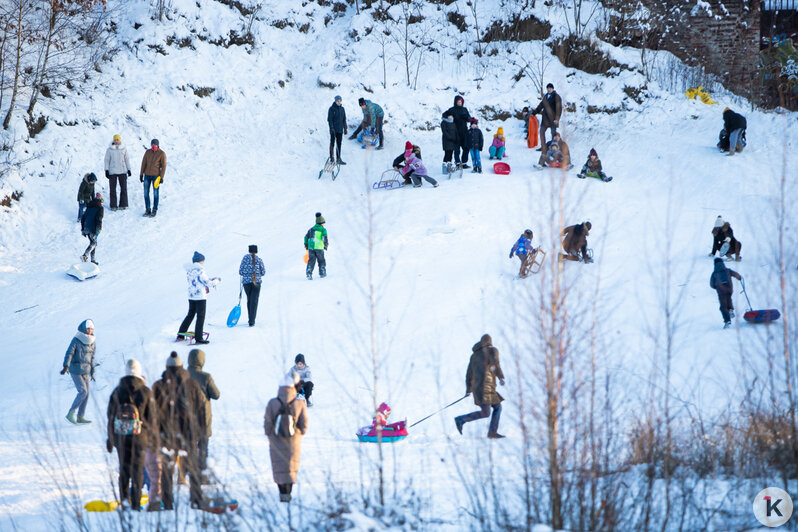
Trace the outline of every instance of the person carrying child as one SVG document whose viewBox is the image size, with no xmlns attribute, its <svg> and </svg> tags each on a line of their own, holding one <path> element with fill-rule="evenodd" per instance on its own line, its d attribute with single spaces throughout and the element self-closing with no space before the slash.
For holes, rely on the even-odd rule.
<svg viewBox="0 0 798 532">
<path fill-rule="evenodd" d="M 312 374 L 310 368 L 306 364 L 304 355 L 300 353 L 295 356 L 295 364 L 289 371 L 298 374 L 300 379 L 297 385 L 298 398 L 305 400 L 308 407 L 312 406 L 310 399 L 313 390 L 314 384 L 312 381 Z"/>
<path fill-rule="evenodd" d="M 577 177 L 584 179 L 589 176 L 599 178 L 606 182 L 610 181 L 612 177 L 608 177 L 603 171 L 601 162 L 595 149 L 591 148 L 588 158 Z"/>
<path fill-rule="evenodd" d="M 503 129 L 502 127 L 499 127 L 496 134 L 494 134 L 493 140 L 491 145 L 489 149 L 489 157 L 491 160 L 494 159 L 501 160 L 504 155 L 505 151 L 505 139 Z"/>
<path fill-rule="evenodd" d="M 466 135 L 466 144 L 473 163 L 472 173 L 482 173 L 481 158 L 481 152 L 483 148 L 484 141 L 482 132 L 479 128 L 477 118 L 471 118 L 470 123 L 470 127 Z"/>
</svg>

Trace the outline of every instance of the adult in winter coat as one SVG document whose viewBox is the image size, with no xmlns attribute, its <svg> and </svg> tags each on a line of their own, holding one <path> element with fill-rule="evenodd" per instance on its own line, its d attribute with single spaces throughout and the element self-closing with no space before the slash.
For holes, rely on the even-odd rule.
<svg viewBox="0 0 798 532">
<path fill-rule="evenodd" d="M 734 315 L 733 311 L 734 309 L 732 301 L 733 288 L 732 277 L 742 280 L 742 278 L 736 271 L 726 268 L 725 264 L 722 258 L 714 258 L 714 270 L 710 278 L 710 287 L 716 290 L 720 304 L 719 308 L 724 322 L 724 328 L 728 328 L 731 324 L 730 320 Z"/>
<path fill-rule="evenodd" d="M 561 162 L 564 167 L 571 168 L 570 152 L 568 144 L 563 140 L 559 132 L 554 132 L 552 140 L 547 143 L 538 163 L 542 166 L 546 166 L 552 164 L 551 155 L 552 145 L 556 144 L 556 151 L 563 156 L 561 158 L 557 157 L 557 162 Z"/>
<path fill-rule="evenodd" d="M 478 128 L 478 122 L 477 118 L 471 118 L 469 128 L 466 135 L 466 146 L 472 159 L 473 167 L 473 172 L 478 173 L 482 173 L 481 158 L 481 153 L 484 143 L 484 139 L 482 131 Z"/>
<path fill-rule="evenodd" d="M 77 221 L 81 222 L 84 213 L 88 205 L 95 197 L 95 191 L 94 187 L 97 179 L 94 173 L 86 173 L 80 183 L 77 198 L 79 205 L 79 209 Z"/>
<path fill-rule="evenodd" d="M 712 250 L 709 256 L 713 256 L 721 251 L 724 244 L 729 243 L 729 248 L 725 255 L 729 257 L 735 256 L 735 261 L 740 261 L 741 243 L 735 237 L 729 222 L 723 220 L 720 214 L 716 219 L 712 232 L 713 240 Z"/>
<path fill-rule="evenodd" d="M 126 362 L 125 375 L 110 396 L 107 411 L 107 436 L 106 447 L 109 454 L 116 448 L 119 461 L 119 499 L 123 506 L 128 504 L 131 509 L 138 511 L 140 507 L 146 449 L 155 443 L 156 448 L 159 435 L 157 420 L 157 409 L 152 392 L 145 384 L 142 376 L 140 363 L 133 358 Z M 154 504 L 150 504 L 149 508 L 155 509 Z"/>
<path fill-rule="evenodd" d="M 118 208 L 125 209 L 128 207 L 127 184 L 127 178 L 131 176 L 131 169 L 126 148 L 121 143 L 121 138 L 118 134 L 113 136 L 112 144 L 106 151 L 104 162 L 105 172 L 105 176 L 109 180 L 110 196 L 110 207 L 113 212 Z M 119 184 L 120 191 L 119 200 L 117 204 L 117 181 Z"/>
<path fill-rule="evenodd" d="M 306 276 L 308 280 L 312 280 L 312 275 L 316 262 L 318 262 L 319 268 L 319 273 L 321 278 L 326 277 L 326 261 L 324 253 L 327 249 L 328 243 L 327 231 L 324 225 L 326 221 L 320 212 L 316 212 L 316 223 L 313 227 L 309 229 L 304 238 L 304 246 L 308 253 L 309 258 L 306 269 Z"/>
<path fill-rule="evenodd" d="M 159 188 L 164 182 L 166 166 L 166 154 L 159 148 L 159 139 L 151 139 L 151 149 L 146 150 L 142 160 L 140 172 L 140 180 L 143 184 L 144 188 L 145 208 L 144 216 L 154 217 L 156 216 L 159 204 Z M 153 192 L 153 202 L 151 207 L 149 190 L 152 186 Z M 158 187 L 155 185 L 159 177 Z"/>
<path fill-rule="evenodd" d="M 587 221 L 582 223 L 566 227 L 563 231 L 561 236 L 563 237 L 562 246 L 565 253 L 560 255 L 561 258 L 574 261 L 579 261 L 581 253 L 581 259 L 586 263 L 594 262 L 587 252 L 587 237 L 592 227 L 591 222 Z"/>
<path fill-rule="evenodd" d="M 250 327 L 254 326 L 256 318 L 259 296 L 263 275 L 265 275 L 265 267 L 262 260 L 257 256 L 258 250 L 257 245 L 250 245 L 248 249 L 248 254 L 242 258 L 239 269 L 239 273 L 244 291 L 247 297 L 247 302 L 248 322 Z"/>
<path fill-rule="evenodd" d="M 270 444 L 270 456 L 272 468 L 273 478 L 278 487 L 281 502 L 290 502 L 292 487 L 296 482 L 300 463 L 301 441 L 308 428 L 307 406 L 305 402 L 297 399 L 296 385 L 299 381 L 299 376 L 294 373 L 288 373 L 281 382 L 278 390 L 277 397 L 270 400 L 267 405 L 264 417 L 264 429 Z M 292 424 L 294 430 L 282 435 L 277 434 L 281 425 L 285 430 L 288 424 Z M 282 413 L 290 419 L 283 423 L 277 418 Z"/>
<path fill-rule="evenodd" d="M 732 156 L 737 152 L 742 152 L 745 145 L 743 141 L 747 124 L 745 117 L 737 113 L 726 107 L 723 114 L 724 129 L 728 135 L 729 144 L 728 151 L 728 156 Z"/>
<path fill-rule="evenodd" d="M 379 138 L 379 144 L 376 149 L 383 149 L 384 138 L 383 133 L 384 110 L 377 104 L 361 97 L 358 101 L 358 103 L 363 113 L 363 121 L 348 139 L 355 139 L 360 132 L 366 127 L 373 126 Z"/>
<path fill-rule="evenodd" d="M 546 87 L 546 93 L 537 107 L 532 112 L 532 114 L 541 114 L 540 129 L 540 137 L 541 147 L 537 150 L 542 152 L 546 144 L 545 133 L 547 129 L 550 130 L 552 137 L 556 132 L 562 112 L 562 102 L 561 98 L 556 92 L 552 83 L 548 83 Z"/>
<path fill-rule="evenodd" d="M 327 119 L 330 133 L 330 145 L 329 149 L 331 161 L 336 161 L 342 165 L 346 164 L 341 158 L 341 146 L 343 134 L 347 134 L 346 112 L 342 104 L 342 97 L 336 94 L 333 104 L 329 107 Z M 336 146 L 335 156 L 333 151 Z"/>
<path fill-rule="evenodd" d="M 205 362 L 205 352 L 199 349 L 193 349 L 189 352 L 188 365 L 188 372 L 191 378 L 198 383 L 202 392 L 206 398 L 204 412 L 206 431 L 199 436 L 198 445 L 198 458 L 200 470 L 205 470 L 207 466 L 208 447 L 209 439 L 212 434 L 212 415 L 211 400 L 218 400 L 220 397 L 220 393 L 211 375 L 203 370 Z"/>
<path fill-rule="evenodd" d="M 79 324 L 78 331 L 70 342 L 63 361 L 61 375 L 69 373 L 77 390 L 77 394 L 66 416 L 67 420 L 72 423 L 91 423 L 84 416 L 90 393 L 90 381 L 94 381 L 95 362 L 94 357 L 96 349 L 94 330 L 94 322 L 90 319 L 86 319 Z M 74 418 L 77 411 L 77 420 Z"/>
<path fill-rule="evenodd" d="M 104 211 L 103 206 L 103 199 L 101 194 L 97 193 L 95 198 L 89 204 L 81 219 L 81 233 L 89 239 L 89 244 L 81 258 L 85 263 L 90 256 L 92 263 L 98 264 L 95 259 L 95 252 L 98 241 L 98 237 L 101 231 Z"/>
<path fill-rule="evenodd" d="M 183 469 L 189 471 L 190 481 L 190 500 L 193 508 L 202 505 L 201 479 L 197 452 L 199 439 L 206 433 L 205 420 L 205 405 L 206 399 L 199 386 L 182 367 L 182 361 L 174 350 L 166 361 L 166 368 L 160 380 L 153 385 L 153 393 L 158 409 L 159 430 L 162 454 L 161 496 L 164 509 L 171 510 L 174 503 L 172 479 L 179 451 L 185 452 L 180 458 Z"/>
<path fill-rule="evenodd" d="M 308 406 L 312 406 L 310 399 L 315 384 L 312 381 L 312 374 L 310 368 L 306 363 L 304 355 L 300 353 L 296 355 L 294 366 L 289 371 L 289 373 L 296 373 L 299 377 L 299 381 L 297 385 L 297 392 L 302 395 Z"/>
<path fill-rule="evenodd" d="M 393 160 L 392 167 L 401 173 L 402 169 L 405 165 L 405 152 L 409 150 L 412 151 L 416 158 L 420 160 L 422 159 L 420 147 L 411 143 L 410 141 L 406 141 L 405 150 L 398 156 Z M 412 183 L 410 177 L 404 177 L 404 184 L 407 185 Z"/>
<path fill-rule="evenodd" d="M 196 316 L 194 339 L 197 344 L 206 344 L 210 342 L 203 337 L 207 299 L 207 293 L 221 281 L 220 277 L 209 278 L 204 268 L 205 256 L 195 251 L 192 258 L 192 264 L 186 266 L 187 274 L 189 307 L 188 312 L 180 326 L 177 336 L 177 340 L 184 340 L 189 326 Z"/>
<path fill-rule="evenodd" d="M 502 408 L 501 403 L 504 399 L 496 390 L 496 379 L 503 387 L 504 383 L 504 376 L 499 361 L 499 351 L 493 346 L 491 336 L 485 333 L 472 348 L 472 353 L 466 374 L 466 395 L 473 394 L 474 404 L 482 409 L 469 414 L 455 417 L 456 428 L 461 435 L 464 423 L 491 416 L 488 438 L 495 439 L 505 437 L 497 432 Z"/>
<path fill-rule="evenodd" d="M 447 168 L 453 157 L 455 164 L 461 164 L 458 136 L 456 127 L 454 121 L 453 115 L 449 114 L 444 116 L 441 123 L 442 147 L 444 151 L 444 155 L 442 167 L 442 173 L 447 173 Z"/>
<path fill-rule="evenodd" d="M 459 159 L 462 163 L 464 168 L 468 168 L 468 150 L 466 142 L 466 136 L 469 125 L 469 122 L 471 117 L 468 110 L 464 105 L 464 100 L 462 96 L 456 94 L 453 106 L 442 114 L 443 117 L 449 115 L 453 117 L 454 123 L 457 133 L 457 146 L 461 149 L 461 154 Z M 455 157 L 455 161 L 459 160 Z"/>
</svg>

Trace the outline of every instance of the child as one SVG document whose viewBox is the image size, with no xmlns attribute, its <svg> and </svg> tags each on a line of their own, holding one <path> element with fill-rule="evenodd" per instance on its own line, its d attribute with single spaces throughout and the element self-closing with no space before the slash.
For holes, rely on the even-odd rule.
<svg viewBox="0 0 798 532">
<path fill-rule="evenodd" d="M 438 182 L 429 176 L 427 170 L 420 159 L 416 156 L 412 150 L 407 150 L 404 155 L 405 161 L 405 166 L 400 171 L 405 178 L 411 178 L 414 188 L 422 187 L 421 178 L 425 179 L 435 187 L 439 186 Z"/>
<path fill-rule="evenodd" d="M 94 184 L 97 180 L 97 179 L 94 173 L 86 173 L 84 176 L 80 184 L 77 199 L 79 206 L 79 211 L 77 221 L 81 222 L 82 218 L 87 206 L 95 197 Z"/>
<path fill-rule="evenodd" d="M 522 111 L 522 116 L 524 136 L 525 140 L 529 135 L 529 109 L 528 107 L 524 107 Z"/>
<path fill-rule="evenodd" d="M 736 239 L 730 224 L 719 215 L 716 219 L 712 232 L 713 238 L 713 243 L 712 250 L 709 256 L 713 256 L 719 252 L 721 257 L 725 256 L 731 259 L 733 255 L 737 255 L 734 260 L 740 261 L 741 242 Z M 724 253 L 724 246 L 728 244 L 726 251 Z"/>
<path fill-rule="evenodd" d="M 90 254 L 91 262 L 96 265 L 98 264 L 95 259 L 95 251 L 97 246 L 99 233 L 101 232 L 104 211 L 103 206 L 103 199 L 101 194 L 97 193 L 95 198 L 89 203 L 81 219 L 81 226 L 82 234 L 89 239 L 89 244 L 81 258 L 86 263 Z"/>
<path fill-rule="evenodd" d="M 522 269 L 528 254 L 536 252 L 536 248 L 533 247 L 531 241 L 533 237 L 533 233 L 531 229 L 526 229 L 522 235 L 519 238 L 510 251 L 509 258 L 511 258 L 515 254 L 521 262 Z"/>
<path fill-rule="evenodd" d="M 607 182 L 611 179 L 602 171 L 602 165 L 595 149 L 593 147 L 590 151 L 588 159 L 581 170 L 577 177 L 585 179 L 588 176 L 601 178 L 603 181 Z"/>
<path fill-rule="evenodd" d="M 380 428 L 381 438 L 402 439 L 407 436 L 406 420 L 388 424 L 387 421 L 391 411 L 390 407 L 385 403 L 381 403 L 378 408 L 373 418 L 371 426 L 364 426 L 357 431 L 357 435 L 361 441 L 368 441 L 372 442 L 376 441 L 378 427 Z"/>
<path fill-rule="evenodd" d="M 474 173 L 482 173 L 481 160 L 481 151 L 483 148 L 484 141 L 482 132 L 478 127 L 478 120 L 475 118 L 471 118 L 470 123 L 470 128 L 467 132 L 466 137 L 466 145 L 469 150 L 474 165 L 472 171 Z"/>
<path fill-rule="evenodd" d="M 505 150 L 505 138 L 503 132 L 503 128 L 499 127 L 496 134 L 494 136 L 492 144 L 489 149 L 490 159 L 494 159 L 501 160 L 504 154 Z"/>
<path fill-rule="evenodd" d="M 316 215 L 316 224 L 308 230 L 304 238 L 304 246 L 308 253 L 309 258 L 306 269 L 306 276 L 308 280 L 312 280 L 312 273 L 316 263 L 318 260 L 320 278 L 326 277 L 326 260 L 324 254 L 328 246 L 328 237 L 326 228 L 324 226 L 326 222 L 320 211 Z"/>
<path fill-rule="evenodd" d="M 295 358 L 295 365 L 288 371 L 297 373 L 299 376 L 299 382 L 296 386 L 298 397 L 304 399 L 306 402 L 308 407 L 312 406 L 310 399 L 314 385 L 311 372 L 305 361 L 304 355 L 300 353 Z"/>
<path fill-rule="evenodd" d="M 442 173 L 446 175 L 448 167 L 451 163 L 453 155 L 456 166 L 461 164 L 460 155 L 460 151 L 457 132 L 457 128 L 454 122 L 454 118 L 450 113 L 443 117 L 441 124 L 442 142 L 442 147 L 444 151 L 444 156 L 442 164 Z"/>
<path fill-rule="evenodd" d="M 548 143 L 547 149 L 548 150 L 541 155 L 540 166 L 547 167 L 560 167 L 564 160 L 563 154 L 560 150 L 560 146 L 556 140 L 553 140 Z"/>
</svg>

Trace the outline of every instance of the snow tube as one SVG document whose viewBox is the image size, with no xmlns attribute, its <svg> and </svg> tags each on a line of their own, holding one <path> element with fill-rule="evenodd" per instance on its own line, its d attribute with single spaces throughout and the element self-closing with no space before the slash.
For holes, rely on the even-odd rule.
<svg viewBox="0 0 798 532">
<path fill-rule="evenodd" d="M 97 276 L 100 272 L 98 265 L 90 262 L 83 263 L 76 263 L 66 270 L 66 274 L 71 276 L 81 281 Z"/>
<path fill-rule="evenodd" d="M 510 174 L 511 169 L 508 163 L 498 162 L 493 165 L 494 174 L 505 175 Z"/>
<path fill-rule="evenodd" d="M 746 321 L 750 323 L 768 323 L 779 319 L 781 313 L 776 309 L 767 309 L 765 310 L 748 310 L 743 316 Z"/>
<path fill-rule="evenodd" d="M 381 438 L 383 442 L 392 442 L 401 440 L 406 438 L 408 434 L 406 427 L 406 420 L 402 421 L 385 426 L 382 430 L 382 434 Z M 371 442 L 373 443 L 378 441 L 377 430 L 372 425 L 362 427 L 356 434 L 360 442 Z"/>
</svg>

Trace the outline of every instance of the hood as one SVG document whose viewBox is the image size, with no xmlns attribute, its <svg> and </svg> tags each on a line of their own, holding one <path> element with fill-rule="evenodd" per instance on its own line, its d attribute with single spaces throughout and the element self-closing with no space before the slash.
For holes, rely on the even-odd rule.
<svg viewBox="0 0 798 532">
<path fill-rule="evenodd" d="M 80 323 L 78 327 L 78 331 L 83 333 L 87 333 L 89 328 L 94 328 L 94 324 L 92 320 L 90 319 L 86 319 Z"/>
<path fill-rule="evenodd" d="M 723 113 L 722 115 L 724 119 L 726 119 L 730 118 L 733 113 L 733 111 L 732 110 L 727 108 Z"/>
<path fill-rule="evenodd" d="M 193 349 L 189 352 L 188 363 L 189 367 L 196 367 L 201 370 L 204 365 L 205 361 L 205 353 L 200 349 Z"/>
<path fill-rule="evenodd" d="M 201 269 L 205 269 L 203 265 L 199 263 L 186 263 L 185 265 L 184 263 L 184 268 L 189 272 L 193 270 Z"/>
<path fill-rule="evenodd" d="M 716 258 L 714 262 L 714 272 L 716 272 L 723 271 L 727 269 L 723 260 L 723 259 Z"/>
<path fill-rule="evenodd" d="M 464 98 L 460 95 L 456 95 L 454 98 L 454 102 L 453 105 L 456 106 L 457 106 L 458 101 L 462 101 L 464 106 Z"/>
<path fill-rule="evenodd" d="M 297 398 L 297 392 L 295 386 L 280 386 L 278 389 L 277 396 L 283 403 L 287 403 Z"/>
<path fill-rule="evenodd" d="M 129 392 L 134 393 L 139 390 L 145 387 L 145 383 L 143 379 L 139 377 L 131 376 L 125 376 L 120 379 L 119 386 L 119 390 L 125 390 Z"/>
<path fill-rule="evenodd" d="M 480 342 L 483 346 L 487 347 L 492 346 L 492 339 L 490 335 L 488 334 L 484 334 L 481 338 Z"/>
<path fill-rule="evenodd" d="M 94 198 L 89 202 L 88 207 L 91 208 L 101 207 L 103 202 L 98 199 L 99 198 Z"/>
</svg>

